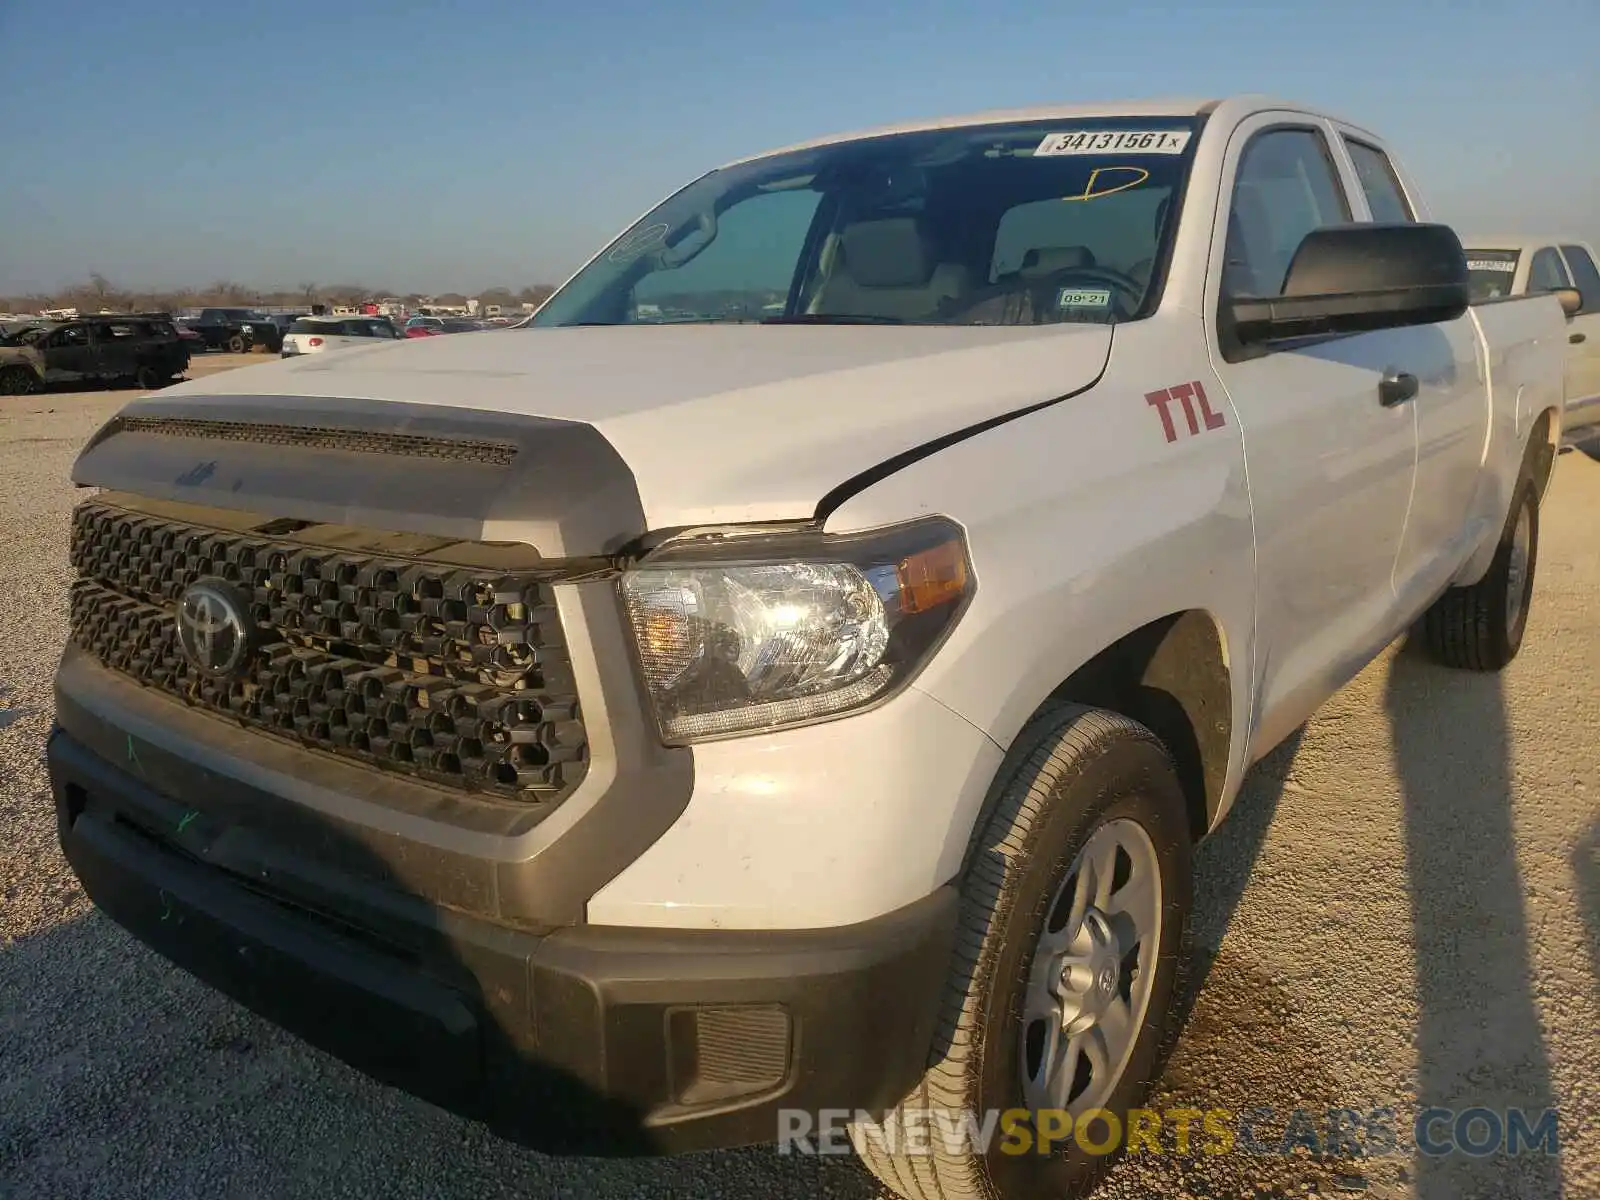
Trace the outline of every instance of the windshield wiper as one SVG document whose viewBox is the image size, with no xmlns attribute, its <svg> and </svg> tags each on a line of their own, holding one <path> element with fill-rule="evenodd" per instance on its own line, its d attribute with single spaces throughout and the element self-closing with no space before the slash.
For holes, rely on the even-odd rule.
<svg viewBox="0 0 1600 1200">
<path fill-rule="evenodd" d="M 841 324 L 899 325 L 907 323 L 903 319 L 891 317 L 853 314 L 797 314 L 763 318 L 761 324 Z"/>
</svg>

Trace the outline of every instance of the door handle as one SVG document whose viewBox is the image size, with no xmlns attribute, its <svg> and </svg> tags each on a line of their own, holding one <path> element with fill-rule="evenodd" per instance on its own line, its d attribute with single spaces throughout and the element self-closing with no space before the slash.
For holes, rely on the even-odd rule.
<svg viewBox="0 0 1600 1200">
<path fill-rule="evenodd" d="M 1379 386 L 1380 403 L 1387 408 L 1414 399 L 1419 392 L 1419 382 L 1416 376 L 1410 373 L 1389 369 L 1383 374 Z"/>
<path fill-rule="evenodd" d="M 1569 335 L 1569 343 L 1574 344 L 1583 344 L 1586 340 L 1586 334 L 1582 332 L 1575 332 Z"/>
</svg>

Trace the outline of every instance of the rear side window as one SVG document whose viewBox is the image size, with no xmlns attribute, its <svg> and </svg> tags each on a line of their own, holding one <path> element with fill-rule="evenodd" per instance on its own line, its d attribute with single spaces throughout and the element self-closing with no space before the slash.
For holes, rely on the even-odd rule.
<svg viewBox="0 0 1600 1200">
<path fill-rule="evenodd" d="M 1547 292 L 1571 287 L 1571 281 L 1559 255 L 1553 247 L 1543 247 L 1535 254 L 1531 262 L 1527 289 L 1529 293 Z"/>
<path fill-rule="evenodd" d="M 1345 223 L 1351 219 L 1349 204 L 1321 133 L 1307 129 L 1274 129 L 1256 135 L 1240 159 L 1229 215 L 1223 286 L 1224 297 L 1269 297 L 1281 295 L 1289 265 L 1305 236 L 1320 227 Z"/>
<path fill-rule="evenodd" d="M 1600 311 L 1600 271 L 1586 248 L 1579 245 L 1562 245 L 1561 250 L 1571 271 L 1574 283 L 1581 294 L 1583 302 L 1581 312 L 1586 314 Z"/>
<path fill-rule="evenodd" d="M 1357 141 L 1347 139 L 1346 143 L 1374 221 L 1378 223 L 1405 223 L 1414 221 L 1415 217 L 1390 160 L 1386 154 L 1376 148 Z"/>
</svg>

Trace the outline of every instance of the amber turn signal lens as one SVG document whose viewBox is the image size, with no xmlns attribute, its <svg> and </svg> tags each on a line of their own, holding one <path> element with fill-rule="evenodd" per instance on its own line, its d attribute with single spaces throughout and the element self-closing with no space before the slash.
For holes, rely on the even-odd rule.
<svg viewBox="0 0 1600 1200">
<path fill-rule="evenodd" d="M 968 576 L 965 556 L 960 543 L 952 541 L 942 543 L 902 559 L 896 567 L 899 586 L 901 612 L 910 615 L 928 611 L 940 605 L 960 600 L 967 590 Z"/>
</svg>

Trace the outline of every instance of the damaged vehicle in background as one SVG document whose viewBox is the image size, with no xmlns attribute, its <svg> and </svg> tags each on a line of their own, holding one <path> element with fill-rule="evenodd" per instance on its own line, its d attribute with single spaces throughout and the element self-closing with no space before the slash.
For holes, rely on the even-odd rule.
<svg viewBox="0 0 1600 1200">
<path fill-rule="evenodd" d="M 146 390 L 163 387 L 187 371 L 190 355 L 169 315 L 163 313 L 94 316 L 37 326 L 0 340 L 0 394 L 27 394 L 55 384 L 131 383 Z"/>
</svg>

